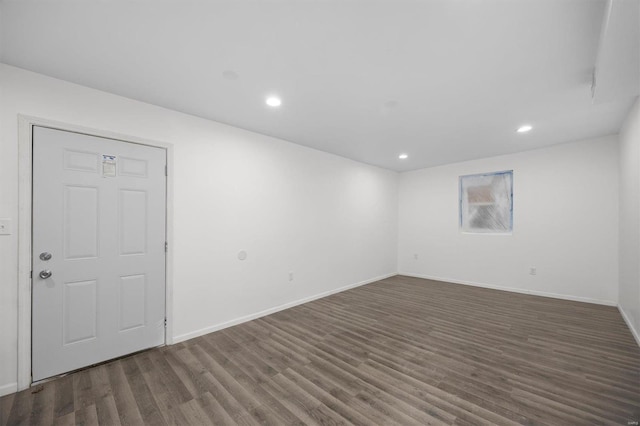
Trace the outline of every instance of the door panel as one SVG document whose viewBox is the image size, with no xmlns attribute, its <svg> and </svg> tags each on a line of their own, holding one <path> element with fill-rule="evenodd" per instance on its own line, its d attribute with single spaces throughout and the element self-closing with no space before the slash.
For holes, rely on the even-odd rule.
<svg viewBox="0 0 640 426">
<path fill-rule="evenodd" d="M 98 226 L 99 219 L 98 204 L 98 187 L 77 186 L 65 185 L 64 221 L 64 231 L 65 259 L 69 260 L 72 259 L 94 258 L 98 256 L 98 235 L 99 231 Z"/>
<path fill-rule="evenodd" d="M 146 250 L 147 232 L 147 219 L 148 215 L 147 208 L 147 195 L 146 191 L 137 190 L 121 189 L 119 195 L 119 205 L 120 255 L 126 255 L 145 254 Z"/>
<path fill-rule="evenodd" d="M 97 280 L 66 283 L 64 285 L 63 320 L 63 343 L 66 345 L 96 338 L 97 308 Z"/>
<path fill-rule="evenodd" d="M 142 274 L 133 275 L 120 277 L 120 298 L 119 302 L 120 322 L 120 331 L 125 331 L 146 325 L 146 276 Z"/>
<path fill-rule="evenodd" d="M 164 343 L 165 289 L 165 272 L 166 150 L 92 136 L 39 127 L 33 127 L 33 226 L 32 377 L 36 381 Z M 53 274 L 48 278 L 40 278 L 39 273 L 48 270 Z M 51 259 L 40 258 L 40 253 L 51 253 Z"/>
<path fill-rule="evenodd" d="M 124 157 L 120 157 L 120 174 L 124 176 L 129 176 L 147 178 L 147 161 L 143 159 L 137 159 Z"/>
<path fill-rule="evenodd" d="M 65 169 L 78 171 L 98 173 L 99 161 L 99 154 L 65 149 L 64 151 L 65 155 Z"/>
</svg>

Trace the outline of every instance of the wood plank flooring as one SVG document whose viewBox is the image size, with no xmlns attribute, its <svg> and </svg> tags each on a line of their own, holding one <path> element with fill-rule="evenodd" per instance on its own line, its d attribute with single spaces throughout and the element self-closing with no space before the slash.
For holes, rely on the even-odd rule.
<svg viewBox="0 0 640 426">
<path fill-rule="evenodd" d="M 397 276 L 338 294 L 176 345 L 151 350 L 88 369 L 0 399 L 0 424 L 204 425 L 307 424 L 405 425 L 448 424 L 535 424 L 558 425 L 604 424 L 627 425 L 640 420 L 640 350 L 616 308 Z"/>
</svg>

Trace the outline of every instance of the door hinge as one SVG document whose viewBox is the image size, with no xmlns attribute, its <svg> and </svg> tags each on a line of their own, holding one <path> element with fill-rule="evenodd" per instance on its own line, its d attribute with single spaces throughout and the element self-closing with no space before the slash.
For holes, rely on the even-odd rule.
<svg viewBox="0 0 640 426">
<path fill-rule="evenodd" d="M 164 247 L 165 253 L 168 252 L 168 242 L 165 242 Z"/>
<path fill-rule="evenodd" d="M 167 319 L 165 316 L 164 321 L 164 328 L 168 327 L 167 326 Z"/>
<path fill-rule="evenodd" d="M 30 277 L 32 280 L 33 276 L 33 271 L 30 271 Z"/>
<path fill-rule="evenodd" d="M 165 165 L 165 176 L 168 176 L 168 167 L 169 166 Z"/>
</svg>

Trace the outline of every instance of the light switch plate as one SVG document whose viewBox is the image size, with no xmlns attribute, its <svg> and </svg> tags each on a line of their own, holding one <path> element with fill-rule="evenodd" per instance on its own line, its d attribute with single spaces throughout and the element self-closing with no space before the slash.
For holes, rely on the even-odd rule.
<svg viewBox="0 0 640 426">
<path fill-rule="evenodd" d="M 11 219 L 0 219 L 0 235 L 11 235 Z"/>
</svg>

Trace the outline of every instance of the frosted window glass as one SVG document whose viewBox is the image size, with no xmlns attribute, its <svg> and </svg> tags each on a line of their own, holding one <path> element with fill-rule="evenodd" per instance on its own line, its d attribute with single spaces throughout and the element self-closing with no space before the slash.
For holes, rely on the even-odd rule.
<svg viewBox="0 0 640 426">
<path fill-rule="evenodd" d="M 477 233 L 511 233 L 513 228 L 513 171 L 503 171 L 491 173 L 460 176 L 460 191 L 459 195 L 460 217 L 460 228 L 462 232 Z"/>
</svg>

